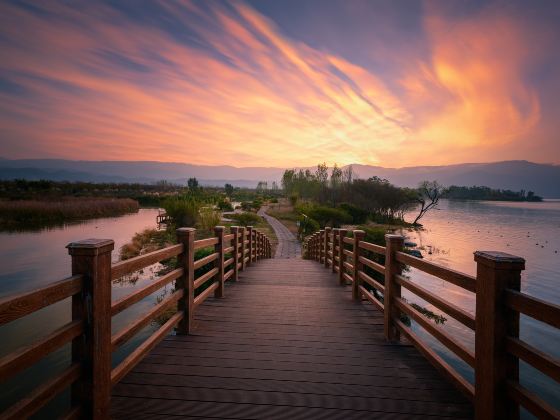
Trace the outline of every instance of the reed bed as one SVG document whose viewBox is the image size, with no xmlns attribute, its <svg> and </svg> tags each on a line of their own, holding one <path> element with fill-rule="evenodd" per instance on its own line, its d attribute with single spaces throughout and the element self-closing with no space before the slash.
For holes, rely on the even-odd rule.
<svg viewBox="0 0 560 420">
<path fill-rule="evenodd" d="M 123 198 L 95 198 L 85 197 L 81 198 L 70 197 L 57 200 L 0 200 L 0 230 L 20 230 L 33 229 L 61 225 L 66 223 L 95 218 L 117 216 L 138 211 L 140 205 L 135 200 Z"/>
</svg>

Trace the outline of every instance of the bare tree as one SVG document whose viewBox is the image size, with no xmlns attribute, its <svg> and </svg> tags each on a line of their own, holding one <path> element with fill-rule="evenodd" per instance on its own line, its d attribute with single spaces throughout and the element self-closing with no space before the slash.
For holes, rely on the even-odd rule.
<svg viewBox="0 0 560 420">
<path fill-rule="evenodd" d="M 437 206 L 438 203 L 441 196 L 444 191 L 444 187 L 436 181 L 424 181 L 419 184 L 417 191 L 417 195 L 416 200 L 420 205 L 420 209 L 419 213 L 415 219 L 412 225 L 419 225 L 418 221 L 431 209 Z"/>
</svg>

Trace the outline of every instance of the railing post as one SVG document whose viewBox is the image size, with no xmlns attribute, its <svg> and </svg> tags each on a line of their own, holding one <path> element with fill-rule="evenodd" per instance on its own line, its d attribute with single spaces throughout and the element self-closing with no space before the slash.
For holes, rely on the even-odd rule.
<svg viewBox="0 0 560 420">
<path fill-rule="evenodd" d="M 245 240 L 246 236 L 245 231 L 245 227 L 243 226 L 239 228 L 239 232 L 241 241 L 241 270 L 242 272 L 245 268 Z"/>
<path fill-rule="evenodd" d="M 263 255 L 263 250 L 264 236 L 262 232 L 258 231 L 258 259 L 262 259 Z"/>
<path fill-rule="evenodd" d="M 257 261 L 261 259 L 261 234 L 257 229 L 257 251 L 256 253 Z"/>
<path fill-rule="evenodd" d="M 233 246 L 233 250 L 234 268 L 233 266 L 234 272 L 232 280 L 237 282 L 238 278 L 238 274 L 239 268 L 238 270 L 239 256 L 238 257 L 239 249 L 239 227 L 235 226 L 231 226 L 230 229 L 230 233 L 234 235 L 233 242 L 232 240 Z"/>
<path fill-rule="evenodd" d="M 519 337 L 519 313 L 510 309 L 505 304 L 504 289 L 520 290 L 521 271 L 525 269 L 525 259 L 501 252 L 485 251 L 478 251 L 473 254 L 477 265 L 476 295 L 475 364 L 475 419 L 500 418 L 519 419 L 519 405 L 507 401 L 506 386 L 508 380 L 519 381 L 519 360 L 505 350 L 506 337 L 510 336 L 515 338 Z"/>
<path fill-rule="evenodd" d="M 72 318 L 84 320 L 85 337 L 78 337 L 72 341 L 72 361 L 83 365 L 83 373 L 81 379 L 72 386 L 72 405 L 82 405 L 85 415 L 94 419 L 104 419 L 110 417 L 111 382 L 112 355 L 111 348 L 111 253 L 114 248 L 114 241 L 105 239 L 89 239 L 68 244 L 67 247 L 72 259 L 72 275 L 80 274 L 84 275 L 82 296 L 77 295 L 72 298 Z"/>
<path fill-rule="evenodd" d="M 316 260 L 317 255 L 316 251 L 317 241 L 317 235 L 315 232 L 311 237 L 311 244 L 312 248 L 311 249 L 311 259 Z"/>
<path fill-rule="evenodd" d="M 354 270 L 353 274 L 352 295 L 353 300 L 360 300 L 360 294 L 359 287 L 361 283 L 361 279 L 358 273 L 363 270 L 363 264 L 358 260 L 361 255 L 361 250 L 359 246 L 359 242 L 363 240 L 365 236 L 365 232 L 362 230 L 353 230 L 353 237 L 354 240 L 353 245 L 353 264 Z"/>
<path fill-rule="evenodd" d="M 334 274 L 336 272 L 336 268 L 337 264 L 336 259 L 337 254 L 338 238 L 339 229 L 337 228 L 333 228 L 332 233 L 333 231 L 332 250 L 332 265 L 331 270 Z"/>
<path fill-rule="evenodd" d="M 321 263 L 323 262 L 324 244 L 324 233 L 325 233 L 324 229 L 321 229 L 319 232 L 318 245 L 317 243 L 318 251 L 318 262 Z"/>
<path fill-rule="evenodd" d="M 218 286 L 214 293 L 215 298 L 220 298 L 224 297 L 224 242 L 225 226 L 216 226 L 214 229 L 214 234 L 218 239 L 218 243 L 214 247 L 214 252 L 217 252 L 219 254 L 217 260 L 215 260 L 215 266 L 218 270 L 216 277 L 218 281 Z"/>
<path fill-rule="evenodd" d="M 249 251 L 248 256 L 249 256 L 247 264 L 248 266 L 251 265 L 252 261 L 253 249 L 253 226 L 247 226 L 248 235 L 249 244 L 248 242 L 248 247 Z"/>
<path fill-rule="evenodd" d="M 329 244 L 331 232 L 331 228 L 329 227 L 325 227 L 325 233 L 324 252 L 325 256 L 324 263 L 325 267 L 328 268 L 328 258 Z"/>
<path fill-rule="evenodd" d="M 399 340 L 400 335 L 394 324 L 393 319 L 399 319 L 399 311 L 394 305 L 394 300 L 401 297 L 401 286 L 395 282 L 395 275 L 402 273 L 401 264 L 396 261 L 396 252 L 401 251 L 403 247 L 404 237 L 392 234 L 386 234 L 385 276 L 384 311 L 384 330 L 385 338 L 390 341 L 395 341 Z"/>
<path fill-rule="evenodd" d="M 339 285 L 343 286 L 344 284 L 345 286 L 345 279 L 343 275 L 344 273 L 344 263 L 345 259 L 344 250 L 344 238 L 346 237 L 347 231 L 346 229 L 341 229 L 340 228 L 338 237 L 339 239 L 338 243 L 339 249 L 339 260 L 338 265 L 339 269 L 338 276 Z"/>
<path fill-rule="evenodd" d="M 183 252 L 178 257 L 178 266 L 184 270 L 184 274 L 176 280 L 176 289 L 182 288 L 184 291 L 184 297 L 178 301 L 178 311 L 184 311 L 184 317 L 179 323 L 177 329 L 177 334 L 189 334 L 193 331 L 194 323 L 194 244 L 196 229 L 192 228 L 180 228 L 176 230 L 177 242 L 183 244 L 184 248 Z"/>
<path fill-rule="evenodd" d="M 272 246 L 270 241 L 267 237 L 267 256 L 268 258 L 272 258 Z"/>
</svg>

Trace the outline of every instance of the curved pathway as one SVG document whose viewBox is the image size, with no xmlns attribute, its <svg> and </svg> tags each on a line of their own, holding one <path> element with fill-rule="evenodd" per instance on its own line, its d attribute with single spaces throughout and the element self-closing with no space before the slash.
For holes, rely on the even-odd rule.
<svg viewBox="0 0 560 420">
<path fill-rule="evenodd" d="M 267 207 L 263 207 L 258 211 L 258 215 L 262 216 L 271 226 L 274 230 L 277 237 L 278 241 L 274 258 L 301 258 L 301 244 L 288 228 L 275 218 L 266 213 Z"/>
</svg>

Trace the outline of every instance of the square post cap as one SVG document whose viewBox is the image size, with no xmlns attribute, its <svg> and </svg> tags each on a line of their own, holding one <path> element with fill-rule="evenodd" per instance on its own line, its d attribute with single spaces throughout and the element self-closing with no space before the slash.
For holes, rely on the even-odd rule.
<svg viewBox="0 0 560 420">
<path fill-rule="evenodd" d="M 395 234 L 385 234 L 386 243 L 387 242 L 397 243 L 400 242 L 404 242 L 404 236 Z"/>
<path fill-rule="evenodd" d="M 83 240 L 69 243 L 66 247 L 70 255 L 97 255 L 106 253 L 111 252 L 114 248 L 114 241 L 110 239 L 99 239 L 91 238 Z"/>
<path fill-rule="evenodd" d="M 191 235 L 194 235 L 196 231 L 196 229 L 194 228 L 186 227 L 183 227 L 176 229 L 176 235 L 179 237 Z"/>
<path fill-rule="evenodd" d="M 474 254 L 474 260 L 478 263 L 499 270 L 525 270 L 525 259 L 514 255 L 498 251 L 476 251 Z"/>
</svg>

